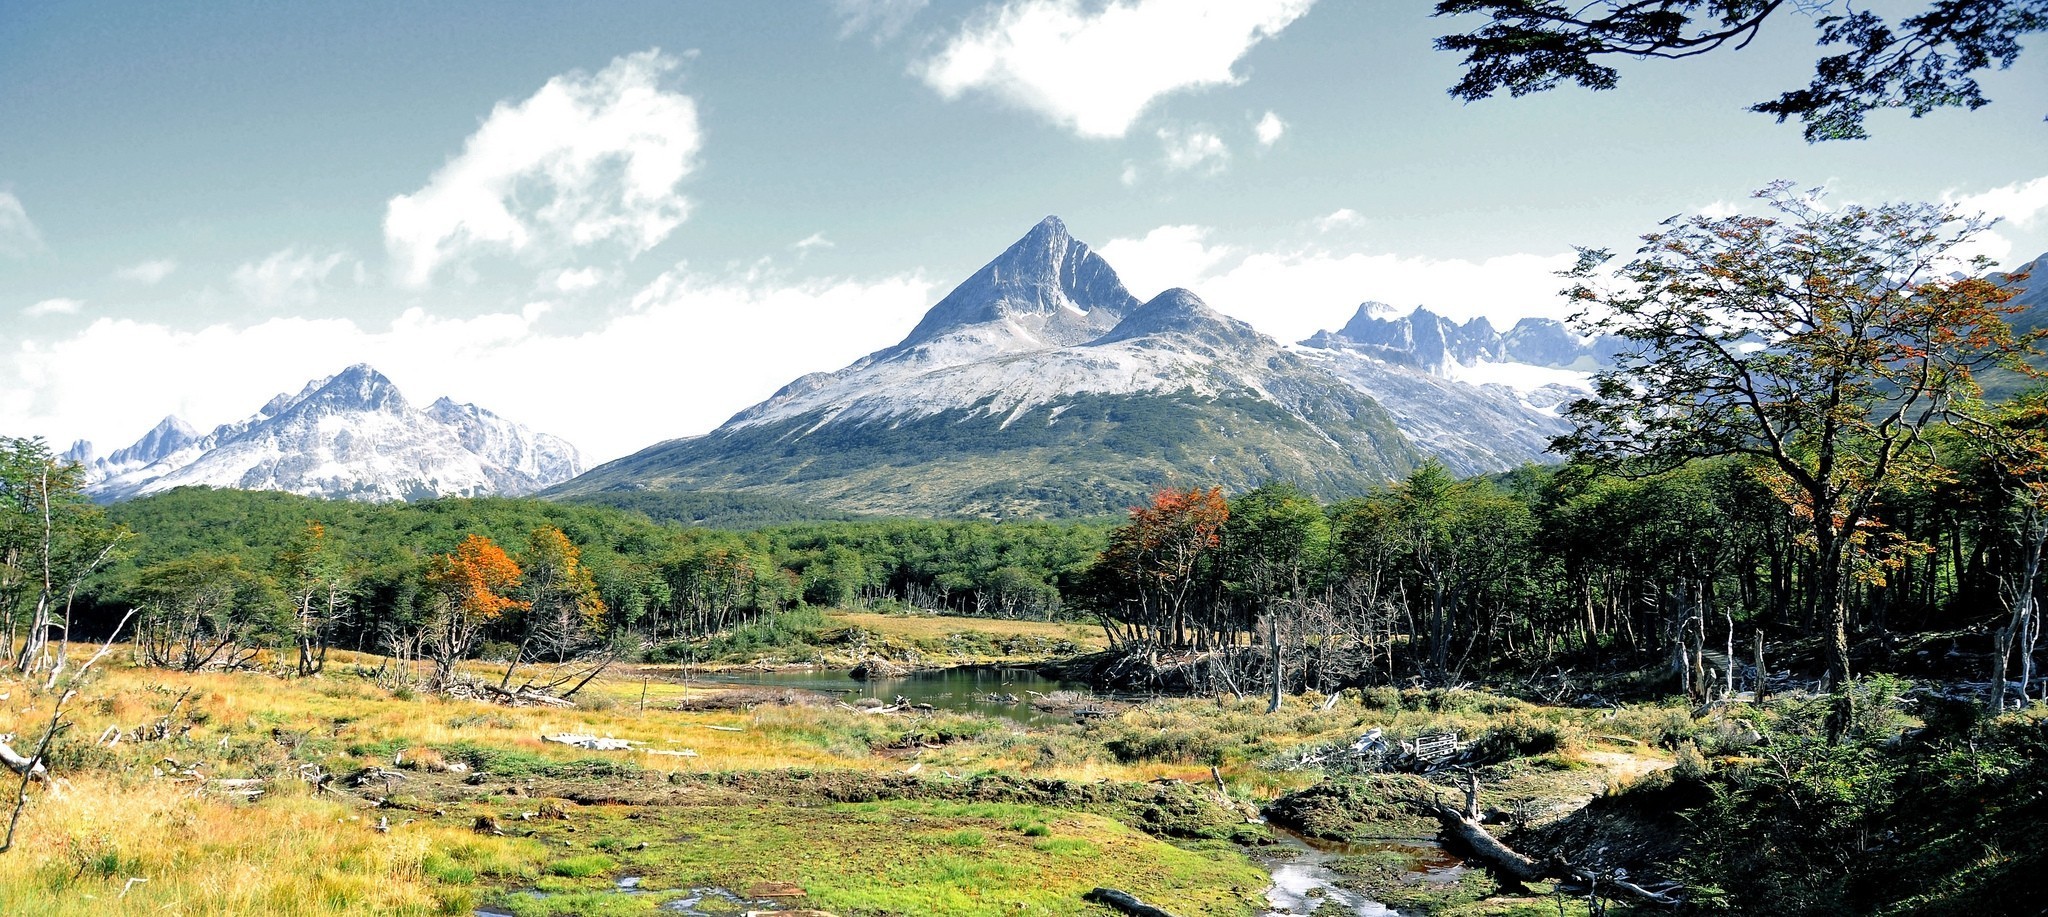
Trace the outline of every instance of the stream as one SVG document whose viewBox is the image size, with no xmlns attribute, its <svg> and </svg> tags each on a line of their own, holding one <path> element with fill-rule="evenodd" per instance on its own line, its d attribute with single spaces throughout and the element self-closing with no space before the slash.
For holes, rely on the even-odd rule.
<svg viewBox="0 0 2048 917">
<path fill-rule="evenodd" d="M 1391 852 L 1405 855 L 1409 861 L 1409 882 L 1453 882 L 1465 871 L 1462 860 L 1429 840 L 1389 841 L 1355 844 L 1345 844 L 1312 839 L 1275 827 L 1272 832 L 1278 843 L 1269 852 L 1256 858 L 1271 873 L 1274 885 L 1265 893 L 1269 909 L 1262 917 L 1301 917 L 1315 913 L 1331 901 L 1343 909 L 1342 913 L 1362 917 L 1403 917 L 1407 914 L 1341 885 L 1343 877 L 1328 865 L 1340 857 Z"/>
</svg>

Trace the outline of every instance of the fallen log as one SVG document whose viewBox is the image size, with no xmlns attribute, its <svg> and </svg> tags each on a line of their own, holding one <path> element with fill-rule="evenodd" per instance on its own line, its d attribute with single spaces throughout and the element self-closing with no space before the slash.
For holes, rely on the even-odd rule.
<svg viewBox="0 0 2048 917">
<path fill-rule="evenodd" d="M 1475 818 L 1455 807 L 1432 800 L 1410 800 L 1416 807 L 1438 818 L 1446 835 L 1456 840 L 1475 858 L 1494 868 L 1502 876 L 1520 882 L 1555 880 L 1595 887 L 1603 884 L 1617 888 L 1650 903 L 1675 906 L 1683 902 L 1670 891 L 1656 892 L 1612 875 L 1603 875 L 1556 858 L 1541 863 L 1515 850 L 1496 838 Z"/>
<path fill-rule="evenodd" d="M 1083 896 L 1083 900 L 1105 906 L 1135 917 L 1176 917 L 1172 913 L 1146 903 L 1129 893 L 1105 887 L 1097 887 Z"/>
<path fill-rule="evenodd" d="M 9 769 L 37 780 L 47 781 L 48 777 L 47 771 L 41 760 L 33 760 L 16 752 L 7 742 L 0 742 L 0 763 L 4 763 Z"/>
</svg>

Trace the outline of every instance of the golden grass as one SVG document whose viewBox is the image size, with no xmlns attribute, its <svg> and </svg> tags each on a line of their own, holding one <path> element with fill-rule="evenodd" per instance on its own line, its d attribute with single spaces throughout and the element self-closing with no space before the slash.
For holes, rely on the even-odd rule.
<svg viewBox="0 0 2048 917">
<path fill-rule="evenodd" d="M 794 768 L 1017 774 L 1081 781 L 1171 778 L 1206 784 L 1212 759 L 1238 794 L 1265 799 L 1312 781 L 1313 774 L 1268 771 L 1256 766 L 1265 755 L 1300 744 L 1347 739 L 1374 725 L 1397 733 L 1454 726 L 1468 733 L 1514 716 L 1554 722 L 1575 736 L 1623 729 L 1648 735 L 1658 723 L 1594 722 L 1599 713 L 1539 709 L 1488 698 L 1440 710 L 1376 709 L 1349 697 L 1325 711 L 1311 698 L 1290 698 L 1280 715 L 1268 715 L 1258 700 L 1166 699 L 1131 708 L 1102 724 L 1025 730 L 1016 724 L 942 716 L 925 719 L 874 716 L 835 706 L 763 706 L 741 711 L 682 712 L 671 709 L 678 698 L 721 689 L 652 681 L 629 677 L 593 683 L 584 709 L 509 708 L 465 700 L 395 695 L 359 673 L 383 665 L 383 659 L 342 653 L 322 677 L 297 679 L 254 673 L 180 673 L 138 668 L 110 655 L 67 711 L 68 731 L 53 752 L 52 767 L 62 779 L 56 792 L 35 788 L 14 851 L 0 855 L 0 914 L 466 914 L 492 885 L 532 881 L 549 853 L 532 841 L 474 835 L 453 820 L 382 810 L 312 794 L 297 770 L 310 761 L 336 772 L 372 764 L 390 766 L 395 751 L 414 766 L 432 767 L 451 747 L 478 746 L 558 761 L 600 758 L 657 771 L 708 772 Z M 49 717 L 52 696 L 17 678 L 0 678 L 0 732 L 14 733 L 16 748 L 32 747 Z M 209 778 L 267 778 L 272 791 L 254 804 L 200 795 L 197 784 L 175 780 L 185 766 Z M 126 732 L 164 716 L 183 694 L 178 721 L 192 728 L 171 741 L 100 746 L 93 741 L 112 725 Z M 849 623 L 913 637 L 950 632 L 948 619 L 848 614 Z M 632 752 L 595 753 L 540 740 L 558 732 L 594 733 L 647 743 Z M 442 868 L 453 851 L 466 862 L 496 862 L 487 881 L 451 882 Z M 949 732 L 965 737 L 930 748 L 895 752 L 881 747 L 910 732 Z M 1119 757 L 1109 749 L 1156 740 L 1182 752 Z M 1038 634 L 1065 625 L 979 621 L 977 626 Z M 1213 875 L 1243 883 L 1242 861 L 1224 857 Z M 1188 860 L 1190 888 L 1203 887 L 1202 862 Z M 372 826 L 387 815 L 396 827 L 384 834 Z M 688 749 L 694 757 L 652 754 Z"/>
<path fill-rule="evenodd" d="M 1084 652 L 1095 652 L 1107 648 L 1106 637 L 1100 627 L 1074 623 L 1055 623 L 933 615 L 910 615 L 837 611 L 827 614 L 828 620 L 859 627 L 891 638 L 912 642 L 940 639 L 955 633 L 980 632 L 996 636 L 1028 636 L 1073 642 Z"/>
</svg>

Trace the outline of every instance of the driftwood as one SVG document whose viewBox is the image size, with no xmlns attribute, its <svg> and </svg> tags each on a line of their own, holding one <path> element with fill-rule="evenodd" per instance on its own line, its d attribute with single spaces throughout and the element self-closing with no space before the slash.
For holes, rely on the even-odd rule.
<svg viewBox="0 0 2048 917">
<path fill-rule="evenodd" d="M 48 773 L 39 757 L 35 759 L 21 755 L 5 741 L 0 741 L 0 763 L 4 763 L 9 769 L 35 780 L 44 781 L 48 780 Z"/>
<path fill-rule="evenodd" d="M 1515 850 L 1496 838 L 1481 824 L 1473 813 L 1435 801 L 1413 800 L 1417 807 L 1437 817 L 1447 835 L 1455 839 L 1475 858 L 1483 861 L 1503 876 L 1518 882 L 1556 880 L 1594 887 L 1604 884 L 1626 892 L 1649 903 L 1677 906 L 1682 900 L 1673 895 L 1674 889 L 1655 891 L 1612 875 L 1602 875 L 1556 858 L 1541 863 Z M 1468 809 L 1472 797 L 1468 794 Z"/>
<path fill-rule="evenodd" d="M 486 684 L 476 686 L 496 698 L 501 702 L 511 706 L 517 706 L 524 703 L 530 703 L 563 708 L 574 708 L 574 702 L 563 698 L 547 694 L 525 687 L 515 690 L 509 690 Z"/>
<path fill-rule="evenodd" d="M 1083 896 L 1083 900 L 1102 905 L 1135 917 L 1176 917 L 1172 913 L 1146 903 L 1129 893 L 1105 887 L 1097 887 Z"/>
</svg>

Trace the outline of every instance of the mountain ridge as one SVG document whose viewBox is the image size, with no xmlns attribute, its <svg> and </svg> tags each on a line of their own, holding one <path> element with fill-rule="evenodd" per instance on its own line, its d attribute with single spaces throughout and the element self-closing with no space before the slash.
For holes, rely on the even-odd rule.
<svg viewBox="0 0 2048 917">
<path fill-rule="evenodd" d="M 141 439 L 104 460 L 85 461 L 92 451 L 90 443 L 77 443 L 67 455 L 87 466 L 87 491 L 102 500 L 120 500 L 190 485 L 283 491 L 312 496 L 380 501 L 451 495 L 524 495 L 573 477 L 581 468 L 581 456 L 564 440 L 529 430 L 482 408 L 441 398 L 425 409 L 414 408 L 390 379 L 364 362 L 310 382 L 296 394 L 280 393 L 247 418 L 223 424 L 201 437 L 175 417 L 166 419 Z"/>
</svg>

